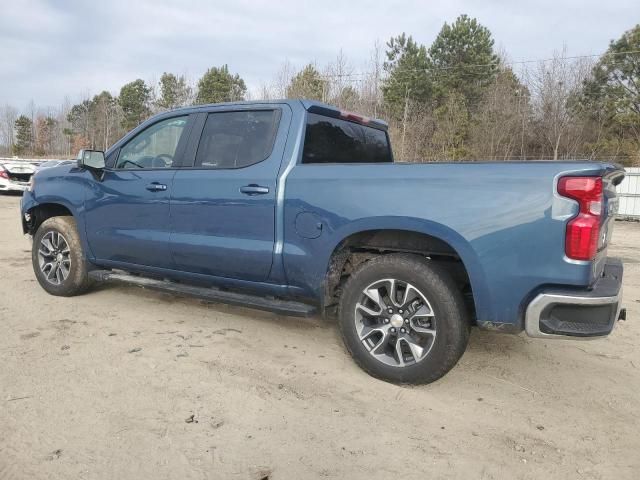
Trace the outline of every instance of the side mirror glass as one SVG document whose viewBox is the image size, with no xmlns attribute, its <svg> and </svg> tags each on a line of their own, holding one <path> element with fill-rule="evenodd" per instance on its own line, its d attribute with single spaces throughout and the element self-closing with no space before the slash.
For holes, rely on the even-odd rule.
<svg viewBox="0 0 640 480">
<path fill-rule="evenodd" d="M 105 155 L 103 151 L 91 150 L 80 150 L 78 157 L 78 166 L 81 168 L 87 168 L 97 170 L 101 170 L 105 168 Z"/>
</svg>

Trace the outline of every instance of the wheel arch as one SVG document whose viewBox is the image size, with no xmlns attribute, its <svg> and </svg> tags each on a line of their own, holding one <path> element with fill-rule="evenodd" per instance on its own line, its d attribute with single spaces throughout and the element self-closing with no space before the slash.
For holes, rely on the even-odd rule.
<svg viewBox="0 0 640 480">
<path fill-rule="evenodd" d="M 322 296 L 322 307 L 329 312 L 339 296 L 341 284 L 350 273 L 350 269 L 368 260 L 371 256 L 402 252 L 415 254 L 429 257 L 450 267 L 461 282 L 466 276 L 470 289 L 470 305 L 476 318 L 490 318 L 488 292 L 485 276 L 477 256 L 470 243 L 459 234 L 447 226 L 434 222 L 403 217 L 369 219 L 362 222 L 355 222 L 340 231 L 335 233 L 327 263 Z"/>
<path fill-rule="evenodd" d="M 61 202 L 47 202 L 35 204 L 27 209 L 25 214 L 22 219 L 23 225 L 23 233 L 33 235 L 44 221 L 50 218 L 58 216 L 70 216 L 75 217 L 70 207 Z"/>
</svg>

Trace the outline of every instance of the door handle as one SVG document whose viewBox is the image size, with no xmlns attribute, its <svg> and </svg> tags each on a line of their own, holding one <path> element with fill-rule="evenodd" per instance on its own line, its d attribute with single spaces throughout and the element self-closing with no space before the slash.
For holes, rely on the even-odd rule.
<svg viewBox="0 0 640 480">
<path fill-rule="evenodd" d="M 265 194 L 269 193 L 269 188 L 264 186 L 262 186 L 255 184 L 251 184 L 241 187 L 240 188 L 240 192 L 247 195 L 258 195 Z"/>
<path fill-rule="evenodd" d="M 167 185 L 156 182 L 154 182 L 146 186 L 146 189 L 153 192 L 160 191 L 166 191 L 167 189 Z"/>
</svg>

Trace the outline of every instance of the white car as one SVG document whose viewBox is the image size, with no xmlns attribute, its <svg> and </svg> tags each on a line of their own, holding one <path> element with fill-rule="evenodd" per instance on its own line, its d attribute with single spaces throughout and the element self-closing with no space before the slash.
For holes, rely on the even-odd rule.
<svg viewBox="0 0 640 480">
<path fill-rule="evenodd" d="M 40 171 L 40 170 L 54 167 L 62 165 L 67 165 L 76 164 L 78 160 L 48 160 L 41 163 L 39 163 L 36 167 L 35 172 Z"/>
<path fill-rule="evenodd" d="M 26 190 L 29 184 L 31 177 L 35 172 L 36 168 L 33 164 L 26 162 L 18 161 L 0 162 L 0 192 L 21 192 Z"/>
</svg>

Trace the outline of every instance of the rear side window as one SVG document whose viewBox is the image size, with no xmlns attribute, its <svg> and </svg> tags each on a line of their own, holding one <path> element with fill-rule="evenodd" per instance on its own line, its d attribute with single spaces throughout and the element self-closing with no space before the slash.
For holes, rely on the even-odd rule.
<svg viewBox="0 0 640 480">
<path fill-rule="evenodd" d="M 246 167 L 261 162 L 270 156 L 273 146 L 279 122 L 280 110 L 258 110 L 256 111 L 240 111 L 212 113 L 208 115 L 200 140 L 195 161 L 195 167 L 221 169 L 230 169 Z"/>
<path fill-rule="evenodd" d="M 309 113 L 307 122 L 302 163 L 308 164 L 317 163 L 371 163 L 392 162 L 391 152 L 386 132 L 345 120 Z"/>
</svg>

